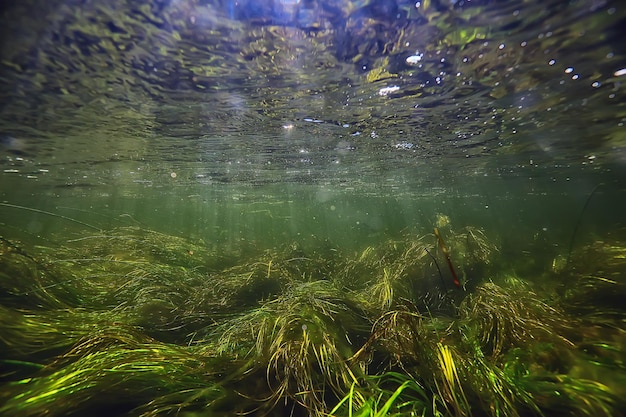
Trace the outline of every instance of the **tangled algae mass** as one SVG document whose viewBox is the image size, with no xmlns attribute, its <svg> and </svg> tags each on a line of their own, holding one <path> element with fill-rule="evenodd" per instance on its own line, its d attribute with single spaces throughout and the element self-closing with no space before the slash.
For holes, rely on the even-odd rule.
<svg viewBox="0 0 626 417">
<path fill-rule="evenodd" d="M 567 267 L 544 272 L 552 279 L 523 279 L 502 266 L 497 248 L 482 231 L 470 227 L 445 230 L 446 242 L 457 263 L 464 288 L 455 288 L 434 235 L 415 236 L 410 234 L 355 253 L 342 253 L 328 244 L 306 250 L 295 245 L 253 253 L 227 253 L 203 244 L 139 228 L 125 227 L 71 240 L 57 247 L 37 246 L 2 238 L 0 255 L 0 321 L 1 365 L 0 414 L 10 416 L 67 415 L 315 415 L 525 416 L 556 415 L 617 416 L 625 409 L 623 307 L 624 247 L 601 241 L 573 253 Z M 600 298 L 605 309 L 590 308 Z"/>
</svg>

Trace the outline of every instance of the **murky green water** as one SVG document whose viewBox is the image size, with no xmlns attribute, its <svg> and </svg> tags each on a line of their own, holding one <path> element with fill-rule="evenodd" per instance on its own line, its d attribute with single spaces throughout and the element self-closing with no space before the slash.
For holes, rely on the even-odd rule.
<svg viewBox="0 0 626 417">
<path fill-rule="evenodd" d="M 375 413 L 390 399 L 388 414 L 442 415 L 618 415 L 623 408 L 624 365 L 623 307 L 626 237 L 626 50 L 624 41 L 625 7 L 616 1 L 510 1 L 176 0 L 130 1 L 35 0 L 0 3 L 0 283 L 2 356 L 0 411 L 12 415 L 62 415 L 95 412 L 101 404 L 95 398 L 120 398 L 110 413 L 209 415 L 249 412 L 350 415 L 346 404 Z M 404 337 L 409 333 L 425 343 L 422 351 Z M 207 368 L 196 373 L 185 369 L 194 360 Z M 432 233 L 440 228 L 449 255 Z M 255 343 L 238 327 L 260 335 Z M 85 373 L 84 387 L 71 378 Z M 158 371 L 158 358 L 172 365 Z M 457 272 L 463 288 L 451 284 Z"/>
</svg>

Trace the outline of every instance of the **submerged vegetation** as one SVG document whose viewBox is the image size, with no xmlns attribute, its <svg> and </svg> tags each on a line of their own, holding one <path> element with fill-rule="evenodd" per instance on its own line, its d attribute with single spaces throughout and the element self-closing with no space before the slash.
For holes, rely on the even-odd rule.
<svg viewBox="0 0 626 417">
<path fill-rule="evenodd" d="M 65 416 L 415 416 L 434 417 L 621 416 L 626 408 L 625 299 L 626 238 L 582 243 L 584 213 L 595 206 L 610 205 L 611 217 L 623 218 L 623 191 L 626 50 L 622 39 L 626 9 L 616 1 L 297 1 L 21 1 L 0 4 L 0 146 L 2 210 L 18 210 L 29 216 L 7 216 L 0 224 L 0 416 Z M 150 213 L 152 225 L 167 220 L 172 230 L 222 234 L 207 244 L 139 227 L 101 227 L 54 212 L 70 213 Z M 441 213 L 425 232 L 399 232 L 441 206 L 458 211 L 466 224 L 508 214 L 490 225 L 505 229 L 499 237 L 474 226 L 456 227 Z M 566 252 L 552 244 L 551 219 L 567 219 L 581 191 L 596 183 L 583 205 Z M 296 233 L 316 238 L 262 250 L 237 240 L 255 235 L 281 242 Z M 350 224 L 345 240 L 360 240 L 348 251 L 336 241 L 316 242 L 318 233 Z M 538 221 L 540 230 L 522 261 L 515 233 Z M 52 236 L 43 217 L 86 231 L 78 235 Z M 129 215 L 122 221 L 103 214 L 107 225 L 144 225 Z M 46 201 L 41 209 L 8 202 Z"/>
<path fill-rule="evenodd" d="M 348 255 L 335 248 L 326 247 L 305 251 L 296 245 L 252 254 L 224 253 L 203 244 L 131 226 L 69 240 L 61 247 L 33 246 L 3 238 L 0 242 L 0 320 L 1 368 L 0 413 L 10 416 L 67 415 L 230 415 L 234 414 L 368 416 L 400 415 L 441 416 L 504 416 L 561 415 L 616 416 L 625 408 L 624 311 L 620 303 L 626 291 L 622 282 L 625 248 L 615 243 L 595 243 L 572 253 L 571 268 L 547 272 L 543 280 L 522 279 L 500 264 L 498 248 L 481 230 L 471 227 L 420 236 L 408 235 Z M 457 288 L 444 262 L 453 257 L 463 288 Z M 440 251 L 443 237 L 450 250 Z"/>
</svg>

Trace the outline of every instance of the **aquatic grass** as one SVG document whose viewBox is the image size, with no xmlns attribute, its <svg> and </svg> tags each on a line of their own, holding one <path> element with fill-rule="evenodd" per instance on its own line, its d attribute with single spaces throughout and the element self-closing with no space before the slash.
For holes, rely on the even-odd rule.
<svg viewBox="0 0 626 417">
<path fill-rule="evenodd" d="M 8 384 L 2 395 L 6 401 L 0 408 L 2 415 L 34 416 L 48 413 L 54 408 L 54 415 L 63 415 L 79 411 L 100 410 L 113 404 L 115 412 L 128 411 L 140 407 L 146 415 L 155 414 L 174 407 L 173 399 L 178 398 L 180 403 L 176 405 L 178 409 L 193 405 L 202 397 L 202 407 L 210 406 L 211 402 L 219 400 L 224 395 L 214 376 L 219 372 L 224 372 L 222 358 L 199 355 L 189 348 L 159 343 L 137 333 L 122 333 L 111 330 L 93 335 L 76 344 L 71 350 L 40 371 L 38 375 Z M 166 404 L 160 397 L 168 398 Z"/>
<path fill-rule="evenodd" d="M 5 292 L 0 314 L 0 346 L 5 353 L 0 365 L 6 371 L 0 405 L 7 415 L 36 415 L 49 408 L 57 415 L 86 413 L 101 408 L 104 412 L 151 416 L 190 413 L 244 413 L 322 415 L 525 416 L 553 412 L 607 415 L 623 407 L 618 395 L 623 378 L 604 376 L 604 372 L 624 370 L 620 323 L 624 313 L 614 305 L 609 315 L 569 315 L 588 297 L 619 289 L 619 279 L 580 273 L 579 282 L 590 284 L 566 293 L 566 303 L 554 302 L 558 293 L 542 292 L 514 275 L 498 274 L 488 281 L 472 274 L 480 267 L 465 270 L 472 281 L 471 290 L 451 293 L 439 277 L 428 251 L 435 242 L 431 236 L 390 240 L 345 258 L 336 249 L 306 252 L 294 245 L 256 252 L 244 258 L 229 255 L 211 262 L 214 249 L 198 249 L 181 240 L 130 228 L 123 228 L 77 240 L 55 252 L 52 247 L 36 247 L 36 256 L 5 242 L 1 262 L 18 265 L 1 279 L 9 289 L 15 277 L 22 277 L 20 289 L 32 289 L 31 303 L 18 310 L 21 295 L 14 289 Z M 460 231 L 448 230 L 447 236 L 455 261 L 472 263 L 491 262 L 497 250 L 487 244 L 481 231 L 466 229 Z M 159 239 L 168 243 L 153 254 Z M 447 308 L 439 311 L 434 303 L 446 303 Z M 47 292 L 35 296 L 43 283 Z M 426 301 L 428 292 L 437 301 Z M 620 268 L 617 259 L 610 268 Z"/>
<path fill-rule="evenodd" d="M 587 245 L 579 248 L 572 252 L 570 262 L 567 269 L 564 273 L 568 271 L 573 273 L 582 275 L 589 274 L 594 274 L 608 278 L 615 278 L 610 276 L 620 277 L 619 273 L 623 272 L 626 265 L 626 247 L 624 243 L 611 237 L 605 240 L 596 240 Z"/>
<path fill-rule="evenodd" d="M 566 415 L 571 415 L 595 417 L 608 417 L 620 415 L 625 403 L 623 400 L 619 401 L 612 390 L 607 386 L 597 381 L 571 377 L 564 374 L 547 374 L 535 373 L 527 376 L 520 381 L 526 390 L 534 399 L 542 413 L 556 413 Z"/>
<path fill-rule="evenodd" d="M 388 268 L 383 268 L 383 272 L 382 276 L 370 289 L 373 299 L 377 301 L 375 303 L 382 311 L 388 310 L 391 308 L 394 302 L 394 298 L 397 288 L 394 288 L 394 278 Z"/>
<path fill-rule="evenodd" d="M 34 356 L 41 357 L 41 353 L 54 353 L 71 346 L 79 340 L 97 330 L 113 328 L 120 332 L 127 328 L 132 326 L 134 318 L 122 311 L 114 311 L 97 312 L 81 309 L 68 309 L 45 311 L 23 311 L 13 310 L 0 306 L 0 344 L 5 355 L 9 357 L 25 359 Z"/>
<path fill-rule="evenodd" d="M 269 360 L 266 376 L 272 394 L 269 400 L 271 404 L 289 398 L 293 400 L 315 415 L 321 414 L 327 407 L 325 403 L 326 389 L 342 389 L 341 385 L 348 381 L 355 382 L 356 378 L 349 367 L 341 367 L 341 363 L 346 360 L 337 353 L 337 348 L 331 339 L 324 335 L 321 340 L 314 343 L 307 329 L 303 328 L 301 337 L 297 339 L 285 340 L 278 335 L 275 342 L 270 347 L 272 354 Z"/>
<path fill-rule="evenodd" d="M 370 367 L 389 375 L 406 375 L 403 379 L 409 378 L 420 387 L 420 393 L 428 392 L 428 405 L 436 416 L 440 407 L 452 414 L 466 415 L 471 408 L 463 391 L 464 386 L 457 372 L 456 362 L 460 360 L 460 354 L 449 345 L 442 343 L 447 340 L 454 340 L 454 323 L 448 318 L 435 319 L 431 316 L 426 316 L 414 311 L 391 311 L 386 313 L 374 324 L 370 338 L 352 359 L 370 362 Z M 373 362 L 374 357 L 378 357 L 379 364 Z"/>
<path fill-rule="evenodd" d="M 495 416 L 508 415 L 512 416 L 523 415 L 519 410 L 537 412 L 538 408 L 529 394 L 519 387 L 513 379 L 503 372 L 498 363 L 493 361 L 482 352 L 479 339 L 462 340 L 465 336 L 454 320 L 437 324 L 432 322 L 430 317 L 408 312 L 395 312 L 388 314 L 376 343 L 378 352 L 389 352 L 389 369 L 396 369 L 404 374 L 411 376 L 430 392 L 433 413 L 437 410 L 451 416 L 468 416 L 476 413 Z"/>
<path fill-rule="evenodd" d="M 376 247 L 367 247 L 352 258 L 346 259 L 333 278 L 339 285 L 360 293 L 369 301 L 368 309 L 375 310 L 380 314 L 397 308 L 403 303 L 407 302 L 426 308 L 451 312 L 455 309 L 452 304 L 463 297 L 462 291 L 450 291 L 457 289 L 447 268 L 442 269 L 440 264 L 447 262 L 440 252 L 437 239 L 431 234 L 415 236 L 408 233 L 400 239 L 389 240 Z M 450 231 L 446 242 L 450 245 L 453 260 L 464 273 L 465 280 L 473 280 L 472 285 L 477 285 L 477 280 L 498 251 L 497 245 L 489 241 L 481 229 L 469 226 L 458 232 Z"/>
<path fill-rule="evenodd" d="M 414 380 L 408 379 L 400 374 L 389 373 L 378 377 L 368 379 L 368 393 L 359 391 L 356 383 L 353 383 L 349 391 L 328 414 L 337 416 L 342 415 L 349 417 L 379 417 L 409 415 L 420 415 L 425 416 L 430 407 L 427 394 L 421 386 Z M 401 380 L 400 385 L 393 391 L 374 384 L 378 384 L 380 379 L 386 382 L 393 380 Z M 379 393 L 373 395 L 372 390 Z"/>
<path fill-rule="evenodd" d="M 365 329 L 369 327 L 366 319 L 351 301 L 328 281 L 316 281 L 296 284 L 280 297 L 264 303 L 258 308 L 228 321 L 214 330 L 213 334 L 218 335 L 216 350 L 249 360 L 249 369 L 242 371 L 243 375 L 265 366 L 265 376 L 270 393 L 266 400 L 271 404 L 277 404 L 280 400 L 289 399 L 314 413 L 321 413 L 327 409 L 327 396 L 344 396 L 353 382 L 357 381 L 361 373 L 360 368 L 348 361 L 355 349 L 351 342 L 349 331 L 358 333 L 360 327 Z"/>
<path fill-rule="evenodd" d="M 439 399 L 451 415 L 460 416 L 471 415 L 471 409 L 458 374 L 456 364 L 459 354 L 450 346 L 437 343 L 437 353 L 438 365 L 441 372 L 442 379 L 435 378 L 434 382 L 437 389 L 437 396 L 435 400 Z"/>
<path fill-rule="evenodd" d="M 0 300 L 3 305 L 18 308 L 61 308 L 80 305 L 79 291 L 74 290 L 75 283 L 68 282 L 68 279 L 75 279 L 68 270 L 53 267 L 46 257 L 33 256 L 15 243 L 3 238 L 0 241 Z"/>
<path fill-rule="evenodd" d="M 558 290 L 563 296 L 563 304 L 570 311 L 584 316 L 588 319 L 598 319 L 606 322 L 612 319 L 619 323 L 619 319 L 624 313 L 623 304 L 624 296 L 626 296 L 626 281 L 624 277 L 626 273 L 626 246 L 621 242 L 610 239 L 604 241 L 595 241 L 573 252 L 567 269 L 560 270 L 554 276 L 559 284 Z M 604 306 L 601 310 L 596 308 L 597 304 Z"/>
<path fill-rule="evenodd" d="M 113 296 L 118 289 L 123 289 L 141 275 L 155 277 L 155 281 L 169 273 L 174 272 L 175 266 L 155 261 L 154 255 L 156 246 L 160 248 L 164 239 L 153 242 L 133 236 L 115 235 L 123 230 L 117 229 L 110 234 L 86 237 L 78 242 L 82 244 L 76 247 L 69 245 L 57 248 L 45 247 L 38 247 L 39 253 L 37 259 L 24 251 L 3 250 L 0 262 L 6 263 L 7 267 L 1 268 L 0 285 L 6 286 L 3 304 L 16 303 L 22 308 L 39 307 L 57 308 L 62 307 L 75 307 L 85 304 L 92 307 L 112 308 L 119 302 Z M 171 252 L 183 257 L 190 257 L 187 244 L 180 242 L 181 246 L 175 249 L 170 246 Z M 188 266 L 179 258 L 178 263 L 182 269 L 200 268 L 201 262 L 194 264 L 187 260 Z M 124 233 L 139 231 L 123 229 Z M 121 298 L 126 300 L 125 293 L 121 292 Z M 14 276 L 21 276 L 20 280 L 13 279 Z M 125 241 L 126 245 L 114 245 Z M 151 236 L 154 240 L 162 235 Z M 175 261 L 169 256 L 168 261 Z"/>
<path fill-rule="evenodd" d="M 220 268 L 232 262 L 229 252 L 223 250 L 218 251 L 201 241 L 195 241 L 161 233 L 153 230 L 134 226 L 126 226 L 112 229 L 104 233 L 89 235 L 67 240 L 68 245 L 63 248 L 71 255 L 85 255 L 85 257 L 96 257 L 112 255 L 121 260 L 144 260 L 154 263 L 174 266 L 210 268 L 214 266 Z"/>
<path fill-rule="evenodd" d="M 569 375 L 573 377 L 587 379 L 601 382 L 609 387 L 615 394 L 621 398 L 626 398 L 626 359 L 626 335 L 622 330 L 616 331 L 612 329 L 597 329 L 605 332 L 600 334 L 595 337 L 600 335 L 606 338 L 598 340 L 588 340 L 578 343 L 576 354 L 574 355 L 570 369 Z"/>
<path fill-rule="evenodd" d="M 354 360 L 364 360 L 374 352 L 385 353 L 386 360 L 378 365 L 388 370 L 397 366 L 407 371 L 417 364 L 430 365 L 437 354 L 437 343 L 451 335 L 451 320 L 447 318 L 433 318 L 414 311 L 402 310 L 393 310 L 384 314 L 373 324 L 370 337 L 364 345 L 355 353 Z M 430 369 L 424 370 L 427 374 Z"/>
<path fill-rule="evenodd" d="M 474 226 L 468 225 L 453 234 L 452 241 L 456 253 L 460 255 L 465 265 L 472 265 L 480 263 L 485 264 L 490 264 L 494 259 L 495 255 L 499 253 L 498 244 L 492 239 L 488 238 L 483 230 Z"/>
<path fill-rule="evenodd" d="M 445 415 L 467 416 L 476 413 L 484 413 L 494 416 L 508 415 L 515 416 L 528 412 L 540 415 L 540 408 L 531 395 L 517 379 L 502 369 L 502 363 L 497 359 L 516 346 L 526 346 L 539 342 L 542 338 L 563 348 L 572 349 L 571 342 L 550 332 L 560 330 L 562 313 L 544 304 L 532 293 L 508 292 L 492 283 L 487 283 L 477 288 L 476 296 L 488 295 L 486 299 L 466 298 L 457 319 L 449 317 L 435 317 L 414 311 L 394 311 L 386 313 L 374 324 L 370 339 L 354 356 L 363 358 L 377 353 L 378 361 L 381 353 L 386 353 L 387 361 L 384 369 L 398 371 L 412 376 L 431 392 L 434 409 L 446 410 Z M 485 309 L 486 321 L 466 314 L 468 305 L 481 305 L 475 310 Z M 513 313 L 517 317 L 507 317 Z M 558 314 L 551 318 L 547 316 Z"/>
<path fill-rule="evenodd" d="M 583 316 L 587 320 L 594 322 L 609 324 L 611 322 L 620 327 L 620 319 L 624 314 L 623 301 L 626 296 L 626 284 L 620 276 L 615 274 L 600 275 L 594 274 L 581 274 L 568 277 L 576 283 L 565 289 L 562 303 L 567 310 Z M 596 309 L 597 304 L 604 305 L 601 310 Z M 623 268 L 626 270 L 626 263 Z"/>
<path fill-rule="evenodd" d="M 225 263 L 226 269 L 216 270 L 218 265 L 214 260 L 205 262 L 208 253 L 206 249 L 201 250 L 182 239 L 144 231 L 137 228 L 117 228 L 105 234 L 88 236 L 72 240 L 72 245 L 56 251 L 57 258 L 46 261 L 56 268 L 64 268 L 65 275 L 42 291 L 30 278 L 22 280 L 26 296 L 39 297 L 60 292 L 67 286 L 82 297 L 79 304 L 87 305 L 92 309 L 108 309 L 127 310 L 136 315 L 148 332 L 155 336 L 159 335 L 174 341 L 173 335 L 178 333 L 179 337 L 196 333 L 222 317 L 229 317 L 248 306 L 255 305 L 260 299 L 273 296 L 282 290 L 292 278 L 289 269 L 304 262 L 314 263 L 313 259 L 304 257 L 279 260 L 280 253 L 263 252 L 257 260 L 232 266 L 230 261 Z M 48 248 L 40 248 L 45 252 L 53 252 Z"/>
<path fill-rule="evenodd" d="M 245 307 L 255 306 L 260 300 L 273 298 L 285 290 L 292 281 L 299 276 L 293 275 L 289 268 L 289 262 L 284 260 L 277 254 L 267 252 L 249 262 L 237 265 L 210 275 L 209 279 L 214 283 L 216 291 L 222 295 L 234 309 Z"/>
<path fill-rule="evenodd" d="M 467 387 L 468 396 L 473 409 L 478 409 L 492 416 L 521 416 L 529 414 L 536 415 L 541 415 L 541 411 L 531 394 L 524 389 L 523 385 L 519 383 L 519 379 L 525 375 L 517 368 L 517 373 L 512 369 L 512 365 L 505 360 L 494 361 L 491 357 L 485 356 L 478 339 L 465 338 L 459 344 L 459 348 L 463 353 L 460 363 L 460 373 Z M 512 361 L 518 361 L 517 357 L 512 354 Z"/>
<path fill-rule="evenodd" d="M 408 275 L 422 264 L 427 256 L 425 249 L 433 244 L 426 241 L 430 238 L 427 235 L 423 236 L 406 238 L 401 240 L 389 240 L 376 247 L 369 246 L 354 256 L 346 258 L 338 267 L 333 277 L 337 284 L 353 290 L 358 290 L 376 283 L 377 279 L 384 277 L 386 269 L 388 278 L 395 282 L 402 279 L 409 279 Z"/>
<path fill-rule="evenodd" d="M 445 284 L 435 269 L 429 250 L 433 246 L 432 236 L 425 235 L 416 237 L 408 236 L 402 240 L 389 240 L 377 247 L 369 247 L 354 256 L 343 261 L 338 267 L 337 272 L 333 274 L 333 280 L 337 286 L 342 287 L 359 294 L 367 304 L 366 308 L 379 315 L 396 308 L 406 302 L 423 304 L 431 298 L 437 303 L 441 301 L 440 293 L 445 290 Z M 431 296 L 437 294 L 436 298 Z"/>
<path fill-rule="evenodd" d="M 564 329 L 570 328 L 572 324 L 566 320 L 562 311 L 545 303 L 525 284 L 518 280 L 512 280 L 506 287 L 502 287 L 492 282 L 485 283 L 477 287 L 475 291 L 467 296 L 459 306 L 459 319 L 466 322 L 477 331 L 484 352 L 495 357 L 501 354 L 511 347 L 530 341 L 540 339 L 554 340 L 572 346 L 571 342 L 561 335 Z"/>
</svg>

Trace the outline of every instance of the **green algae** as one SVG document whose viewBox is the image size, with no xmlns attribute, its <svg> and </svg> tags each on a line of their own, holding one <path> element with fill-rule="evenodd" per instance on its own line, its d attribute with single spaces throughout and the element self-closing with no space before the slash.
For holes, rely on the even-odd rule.
<svg viewBox="0 0 626 417">
<path fill-rule="evenodd" d="M 498 248 L 477 228 L 446 229 L 451 255 L 465 273 L 465 290 L 442 285 L 435 262 L 443 260 L 434 235 L 405 236 L 350 254 L 321 248 L 308 252 L 291 245 L 250 254 L 220 252 L 195 242 L 135 227 L 124 227 L 72 240 L 63 247 L 28 247 L 3 239 L 1 294 L 2 393 L 0 409 L 4 415 L 104 415 L 167 415 L 174 412 L 192 415 L 225 415 L 235 413 L 334 415 L 514 415 L 617 415 L 623 404 L 623 311 L 612 305 L 604 316 L 601 304 L 580 314 L 582 302 L 609 291 L 624 294 L 617 280 L 562 292 L 497 268 Z M 587 262 L 591 254 L 615 277 L 623 270 L 622 248 L 617 244 L 587 246 L 572 254 L 572 263 Z M 486 270 L 470 266 L 478 262 L 490 265 Z M 587 280 L 585 271 L 580 271 L 578 280 Z M 569 280 L 578 272 L 566 271 Z"/>
</svg>

